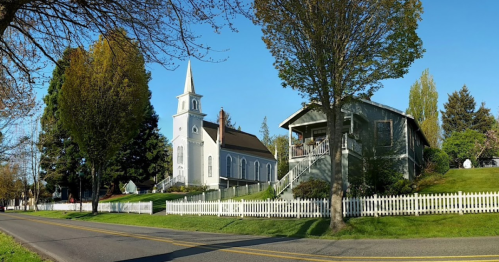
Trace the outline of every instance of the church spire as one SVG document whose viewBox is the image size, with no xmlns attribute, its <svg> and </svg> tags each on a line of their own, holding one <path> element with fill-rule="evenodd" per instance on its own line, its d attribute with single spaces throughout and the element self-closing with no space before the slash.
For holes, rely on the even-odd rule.
<svg viewBox="0 0 499 262">
<path fill-rule="evenodd" d="M 191 64 L 190 60 L 189 59 L 188 65 L 186 79 L 185 83 L 184 94 L 190 93 L 194 93 L 195 95 L 195 91 L 193 79 L 192 75 Z"/>
</svg>

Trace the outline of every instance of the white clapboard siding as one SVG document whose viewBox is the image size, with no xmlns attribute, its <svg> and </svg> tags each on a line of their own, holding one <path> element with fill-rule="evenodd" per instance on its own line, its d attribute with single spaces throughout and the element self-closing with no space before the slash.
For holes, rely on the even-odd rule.
<svg viewBox="0 0 499 262">
<path fill-rule="evenodd" d="M 148 202 L 116 202 L 108 203 L 110 202 L 103 203 L 99 203 L 98 208 L 98 212 L 126 213 L 153 214 L 153 205 L 152 200 Z M 43 204 L 38 204 L 37 206 L 39 211 L 80 211 L 80 204 L 78 203 L 57 204 L 51 203 L 47 203 Z M 87 212 L 92 211 L 92 203 L 82 203 L 82 210 Z"/>
<path fill-rule="evenodd" d="M 276 200 L 272 200 L 249 200 L 236 201 L 232 200 L 224 201 L 216 200 L 218 201 L 166 201 L 166 214 L 187 215 L 210 215 L 238 217 L 326 217 L 330 217 L 329 202 L 327 199 L 314 199 Z"/>
</svg>

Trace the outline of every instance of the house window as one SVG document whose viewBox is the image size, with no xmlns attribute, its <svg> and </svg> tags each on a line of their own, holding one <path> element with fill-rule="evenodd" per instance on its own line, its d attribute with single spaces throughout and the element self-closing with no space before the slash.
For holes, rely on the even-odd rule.
<svg viewBox="0 0 499 262">
<path fill-rule="evenodd" d="M 208 177 L 212 177 L 212 156 L 209 156 L 208 159 Z"/>
<path fill-rule="evenodd" d="M 192 132 L 196 134 L 198 133 L 198 128 L 195 126 L 192 127 Z"/>
<path fill-rule="evenodd" d="M 177 149 L 177 163 L 179 164 L 183 164 L 183 146 L 178 146 Z"/>
<path fill-rule="evenodd" d="M 247 176 L 246 171 L 247 171 L 246 168 L 246 161 L 243 157 L 243 159 L 241 159 L 241 177 L 242 179 L 246 179 L 246 174 Z"/>
<path fill-rule="evenodd" d="M 193 110 L 198 110 L 198 104 L 197 100 L 193 99 L 192 102 L 192 106 Z"/>
<path fill-rule="evenodd" d="M 387 147 L 392 146 L 392 138 L 393 134 L 392 125 L 392 121 L 390 120 L 383 120 L 381 121 L 375 121 L 375 132 L 376 142 L 377 146 L 385 146 Z"/>
<path fill-rule="evenodd" d="M 270 164 L 267 164 L 267 181 L 272 181 L 271 176 L 272 178 L 271 173 L 272 175 L 272 169 Z"/>
<path fill-rule="evenodd" d="M 227 177 L 231 177 L 232 164 L 232 160 L 231 156 L 227 156 L 226 161 L 226 173 Z"/>
<path fill-rule="evenodd" d="M 260 179 L 260 174 L 259 169 L 260 171 L 260 165 L 258 161 L 255 161 L 255 173 L 254 171 L 255 175 L 254 173 L 255 177 L 255 180 L 259 181 Z"/>
</svg>

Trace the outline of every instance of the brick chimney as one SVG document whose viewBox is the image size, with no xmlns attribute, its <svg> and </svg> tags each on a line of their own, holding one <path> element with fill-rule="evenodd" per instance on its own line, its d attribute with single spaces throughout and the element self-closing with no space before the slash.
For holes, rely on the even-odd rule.
<svg viewBox="0 0 499 262">
<path fill-rule="evenodd" d="M 225 119 L 225 112 L 223 111 L 223 107 L 222 107 L 220 112 L 219 125 L 219 137 L 221 146 L 224 147 L 225 145 L 225 124 L 226 126 Z"/>
</svg>

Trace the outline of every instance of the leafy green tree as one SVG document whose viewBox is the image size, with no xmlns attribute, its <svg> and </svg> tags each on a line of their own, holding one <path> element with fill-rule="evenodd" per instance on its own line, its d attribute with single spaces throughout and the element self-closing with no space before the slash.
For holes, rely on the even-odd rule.
<svg viewBox="0 0 499 262">
<path fill-rule="evenodd" d="M 439 145 L 440 130 L 438 114 L 438 93 L 432 75 L 429 74 L 429 70 L 427 68 L 422 74 L 419 80 L 418 80 L 411 86 L 409 98 L 409 108 L 405 111 L 414 117 L 428 140 L 431 147 L 437 148 Z"/>
<path fill-rule="evenodd" d="M 144 118 L 144 112 L 148 102 L 148 82 L 150 77 L 145 68 L 145 61 L 138 47 L 138 43 L 131 41 L 123 30 L 109 32 L 104 36 L 100 36 L 98 41 L 92 46 L 88 52 L 80 48 L 72 53 L 70 65 L 65 72 L 65 80 L 62 87 L 62 94 L 59 99 L 61 119 L 65 128 L 69 131 L 71 136 L 78 145 L 90 167 L 92 179 L 92 212 L 96 215 L 99 199 L 99 192 L 101 177 L 105 171 L 104 167 L 121 147 L 125 143 L 136 135 Z"/>
<path fill-rule="evenodd" d="M 482 145 L 485 141 L 485 137 L 486 136 L 475 130 L 467 129 L 466 131 L 456 132 L 452 132 L 451 134 L 443 143 L 442 149 L 444 150 L 451 159 L 451 162 L 457 167 L 461 167 L 466 159 L 470 159 L 475 166 L 477 165 L 477 156 L 480 150 L 481 149 L 475 145 L 479 144 Z"/>
<path fill-rule="evenodd" d="M 442 117 L 442 123 L 443 135 L 445 139 L 451 136 L 452 132 L 462 132 L 468 129 L 472 128 L 473 124 L 474 113 L 475 107 L 475 101 L 473 97 L 469 92 L 469 91 L 465 84 L 459 92 L 455 91 L 450 95 L 448 95 L 448 102 L 444 104 L 444 109 L 445 110 L 441 111 Z"/>
<path fill-rule="evenodd" d="M 271 149 L 271 152 L 275 152 L 276 147 L 277 149 L 277 155 L 278 167 L 277 165 L 278 173 L 278 179 L 280 179 L 289 172 L 289 144 L 288 137 L 285 135 L 278 135 L 277 137 L 276 135 L 272 141 Z"/>
<path fill-rule="evenodd" d="M 120 193 L 119 184 L 127 182 L 131 179 L 141 182 L 157 176 L 163 178 L 168 169 L 168 159 L 169 155 L 167 138 L 159 133 L 158 124 L 158 117 L 154 110 L 153 106 L 149 103 L 145 111 L 145 115 L 144 120 L 137 135 L 125 144 L 122 147 L 109 162 L 106 168 L 106 172 L 103 178 L 104 182 L 109 185 L 112 193 Z"/>
<path fill-rule="evenodd" d="M 421 57 L 423 52 L 422 43 L 416 32 L 422 13 L 422 3 L 418 0 L 390 0 L 374 1 L 366 0 L 352 1 L 348 0 L 328 1 L 311 0 L 307 1 L 294 1 L 256 0 L 254 4 L 256 18 L 255 22 L 263 26 L 263 40 L 275 59 L 275 66 L 284 85 L 297 90 L 312 101 L 320 103 L 319 109 L 327 116 L 331 165 L 331 227 L 334 233 L 344 227 L 341 202 L 343 194 L 341 168 L 341 136 L 343 121 L 342 106 L 358 96 L 369 97 L 382 86 L 380 80 L 403 77 L 414 60 Z"/>
</svg>

